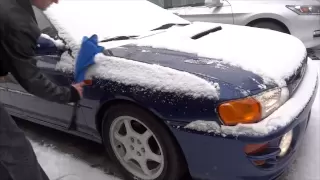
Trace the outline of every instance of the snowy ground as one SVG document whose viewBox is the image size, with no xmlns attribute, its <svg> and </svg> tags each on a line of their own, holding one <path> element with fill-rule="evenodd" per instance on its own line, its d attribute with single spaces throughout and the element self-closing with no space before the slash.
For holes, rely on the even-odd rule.
<svg viewBox="0 0 320 180">
<path fill-rule="evenodd" d="M 120 180 L 117 171 L 109 161 L 107 157 L 103 155 L 103 147 L 100 145 L 89 141 L 36 125 L 26 122 L 17 121 L 18 123 L 25 131 L 27 135 L 31 140 L 39 160 L 44 169 L 52 180 L 65 175 L 70 175 L 64 179 L 73 180 L 84 180 L 88 179 L 101 180 Z M 320 110 L 320 94 L 319 92 L 316 101 L 313 107 L 310 123 L 305 136 L 305 140 L 296 160 L 290 168 L 283 180 L 320 180 Z M 313 61 L 318 66 L 320 72 L 320 61 Z M 110 175 L 111 172 L 116 174 L 116 176 Z"/>
<path fill-rule="evenodd" d="M 309 126 L 305 135 L 305 140 L 298 155 L 296 160 L 290 168 L 287 176 L 284 180 L 320 180 L 320 170 L 319 172 L 320 166 L 320 90 L 318 90 L 318 94 L 315 101 L 312 111 L 311 118 Z M 320 73 L 320 60 L 315 61 L 315 63 L 318 67 Z M 320 51 L 319 53 L 318 52 L 320 58 Z"/>
</svg>

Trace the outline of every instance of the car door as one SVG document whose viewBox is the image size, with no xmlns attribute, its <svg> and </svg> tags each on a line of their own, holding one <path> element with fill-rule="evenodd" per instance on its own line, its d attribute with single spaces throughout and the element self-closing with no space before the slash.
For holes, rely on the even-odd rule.
<svg viewBox="0 0 320 180">
<path fill-rule="evenodd" d="M 51 102 L 35 96 L 29 93 L 23 88 L 19 85 L 15 78 L 11 75 L 9 75 L 10 80 L 7 81 L 8 87 L 11 94 L 12 99 L 15 104 L 15 107 L 19 109 L 24 112 L 25 116 L 31 116 L 37 120 L 42 121 L 63 127 L 67 127 L 67 126 L 71 120 L 71 118 L 73 107 L 71 104 L 62 104 Z M 61 57 L 61 52 L 59 52 L 55 46 L 50 46 L 50 43 L 40 43 L 38 45 L 36 60 L 37 60 L 36 64 L 43 74 L 52 81 L 59 85 L 64 86 L 69 86 L 72 82 L 72 74 L 67 74 L 63 72 L 55 70 L 55 68 Z M 45 31 L 52 38 L 56 37 L 57 33 L 54 27 L 52 27 L 48 20 L 43 13 L 36 9 L 35 12 L 38 23 L 41 31 L 43 32 Z M 78 112 L 78 120 L 79 126 L 82 130 L 87 127 L 81 108 L 80 108 Z M 46 38 L 42 40 L 46 42 Z"/>
<path fill-rule="evenodd" d="M 232 8 L 230 4 L 227 0 L 220 0 L 220 4 L 218 5 L 214 5 L 214 2 L 219 2 L 219 0 L 213 0 L 211 6 L 209 5 L 211 4 L 205 4 L 206 2 L 210 2 L 210 0 L 148 0 L 151 2 L 166 9 L 179 16 L 190 21 L 197 21 L 208 22 L 219 23 L 232 24 L 234 23 L 233 16 Z"/>
</svg>

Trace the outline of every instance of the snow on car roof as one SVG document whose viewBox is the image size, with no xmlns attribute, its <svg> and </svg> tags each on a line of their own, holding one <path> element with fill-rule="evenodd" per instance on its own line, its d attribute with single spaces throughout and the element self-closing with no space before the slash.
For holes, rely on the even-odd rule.
<svg viewBox="0 0 320 180">
<path fill-rule="evenodd" d="M 79 50 L 81 41 L 83 36 L 90 36 L 96 33 L 100 39 L 122 35 L 140 35 L 160 26 L 169 23 L 190 23 L 146 0 L 86 0 L 73 0 L 71 1 L 61 1 L 58 5 L 53 5 L 44 12 L 52 23 L 57 29 L 61 38 L 65 41 L 72 51 L 73 57 L 76 57 Z M 148 64 L 121 58 L 111 57 L 106 56 L 100 53 L 95 58 L 96 64 L 91 67 L 87 73 L 87 77 L 97 77 L 111 80 L 130 85 L 139 85 L 157 90 L 182 93 L 196 97 L 202 97 L 218 99 L 220 87 L 218 83 L 209 82 L 195 75 L 166 67 L 152 64 Z M 56 68 L 59 70 L 72 72 L 74 69 L 74 60 L 66 51 L 62 56 Z"/>
</svg>

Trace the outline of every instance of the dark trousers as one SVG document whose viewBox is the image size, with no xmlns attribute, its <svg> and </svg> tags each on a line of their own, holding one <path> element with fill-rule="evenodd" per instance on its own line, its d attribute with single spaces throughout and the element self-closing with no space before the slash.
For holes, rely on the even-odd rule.
<svg viewBox="0 0 320 180">
<path fill-rule="evenodd" d="M 8 113 L 0 101 L 0 180 L 49 180 L 48 176 L 45 173 L 39 164 L 30 142 L 26 137 L 24 133 L 17 125 L 10 115 Z"/>
</svg>

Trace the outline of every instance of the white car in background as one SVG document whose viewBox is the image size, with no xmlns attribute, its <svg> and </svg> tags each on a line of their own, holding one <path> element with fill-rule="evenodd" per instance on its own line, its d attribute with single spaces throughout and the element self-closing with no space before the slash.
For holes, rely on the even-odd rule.
<svg viewBox="0 0 320 180">
<path fill-rule="evenodd" d="M 320 45 L 320 0 L 148 0 L 190 21 L 197 21 L 232 24 L 270 29 L 290 34 L 300 39 L 305 45 L 309 49 Z"/>
</svg>

